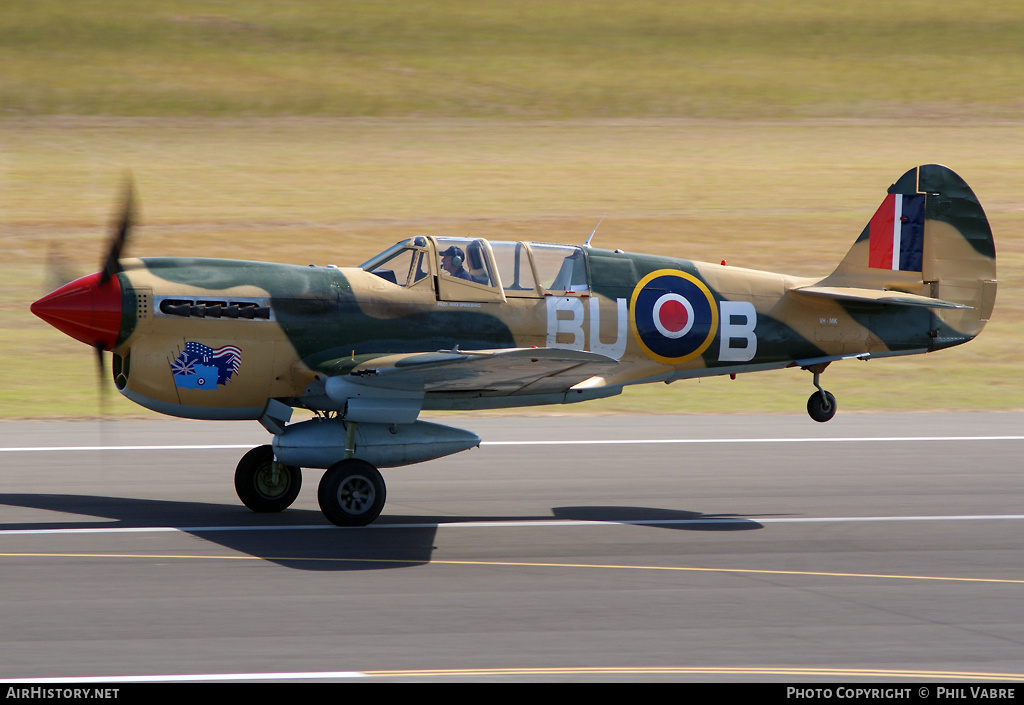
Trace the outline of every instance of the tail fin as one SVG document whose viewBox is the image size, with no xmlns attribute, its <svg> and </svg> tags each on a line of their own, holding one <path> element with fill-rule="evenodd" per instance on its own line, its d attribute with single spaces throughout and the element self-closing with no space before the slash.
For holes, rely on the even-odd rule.
<svg viewBox="0 0 1024 705">
<path fill-rule="evenodd" d="M 932 350 L 968 341 L 982 330 L 993 310 L 996 292 L 995 249 L 990 226 L 976 196 L 962 178 L 944 166 L 929 164 L 911 169 L 888 189 L 888 194 L 851 249 L 833 273 L 813 286 L 796 289 L 802 293 L 875 305 L 920 306 L 933 309 Z"/>
</svg>

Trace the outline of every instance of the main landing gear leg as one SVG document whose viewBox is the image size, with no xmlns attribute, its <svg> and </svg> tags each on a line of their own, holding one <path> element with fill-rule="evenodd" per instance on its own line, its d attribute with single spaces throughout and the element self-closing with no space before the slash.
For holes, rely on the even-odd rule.
<svg viewBox="0 0 1024 705">
<path fill-rule="evenodd" d="M 821 373 L 826 365 L 817 365 L 808 368 L 813 374 L 813 384 L 818 390 L 810 396 L 807 402 L 807 412 L 813 420 L 824 423 L 833 418 L 837 410 L 837 404 L 834 395 L 822 388 L 819 381 Z"/>
</svg>

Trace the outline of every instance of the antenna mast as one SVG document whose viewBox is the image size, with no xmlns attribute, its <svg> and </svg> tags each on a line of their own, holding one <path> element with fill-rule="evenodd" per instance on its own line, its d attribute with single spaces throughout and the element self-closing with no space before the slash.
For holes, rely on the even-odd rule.
<svg viewBox="0 0 1024 705">
<path fill-rule="evenodd" d="M 595 234 L 597 230 L 607 213 L 605 213 L 601 218 L 597 224 L 592 232 L 583 244 L 583 247 L 590 247 L 590 243 Z"/>
</svg>

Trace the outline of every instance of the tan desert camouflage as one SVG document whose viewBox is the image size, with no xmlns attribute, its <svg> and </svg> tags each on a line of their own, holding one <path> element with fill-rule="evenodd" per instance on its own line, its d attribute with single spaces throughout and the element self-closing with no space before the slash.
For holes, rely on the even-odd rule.
<svg viewBox="0 0 1024 705">
<path fill-rule="evenodd" d="M 319 486 L 319 504 L 330 522 L 362 526 L 376 519 L 385 504 L 385 485 L 377 468 L 425 461 L 479 445 L 477 434 L 417 419 L 422 410 L 501 408 L 579 402 L 618 394 L 628 385 L 796 367 L 812 372 L 814 387 L 806 408 L 815 421 L 828 421 L 836 411 L 836 398 L 820 386 L 819 375 L 832 362 L 925 353 L 964 343 L 978 335 L 993 311 L 996 289 L 994 244 L 988 221 L 975 195 L 962 179 L 944 166 L 922 165 L 900 176 L 836 270 L 822 278 L 804 278 L 721 265 L 574 245 L 424 235 L 401 241 L 359 267 L 311 266 L 196 258 L 120 259 L 133 217 L 130 197 L 102 271 L 67 284 L 33 304 L 32 311 L 63 332 L 102 351 L 112 351 L 114 384 L 129 400 L 162 413 L 191 419 L 256 419 L 274 435 L 273 443 L 250 450 L 237 466 L 235 482 L 240 499 L 254 511 L 282 511 L 299 494 L 302 467 L 327 469 Z M 293 407 L 314 411 L 314 419 L 290 424 Z"/>
</svg>

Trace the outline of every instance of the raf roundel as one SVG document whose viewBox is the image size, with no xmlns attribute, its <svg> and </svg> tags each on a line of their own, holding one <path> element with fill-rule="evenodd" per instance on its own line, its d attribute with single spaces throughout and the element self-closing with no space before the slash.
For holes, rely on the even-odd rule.
<svg viewBox="0 0 1024 705">
<path fill-rule="evenodd" d="M 690 274 L 676 270 L 657 270 L 642 278 L 633 291 L 630 309 L 630 318 L 634 335 L 645 353 L 656 360 L 672 364 L 684 362 L 698 356 L 710 346 L 718 327 L 718 314 L 713 295 L 702 282 Z"/>
<path fill-rule="evenodd" d="M 694 321 L 694 314 L 693 307 L 688 300 L 678 294 L 668 293 L 658 298 L 654 305 L 653 312 L 653 322 L 658 332 L 667 338 L 673 339 L 683 337 L 692 329 Z"/>
</svg>

